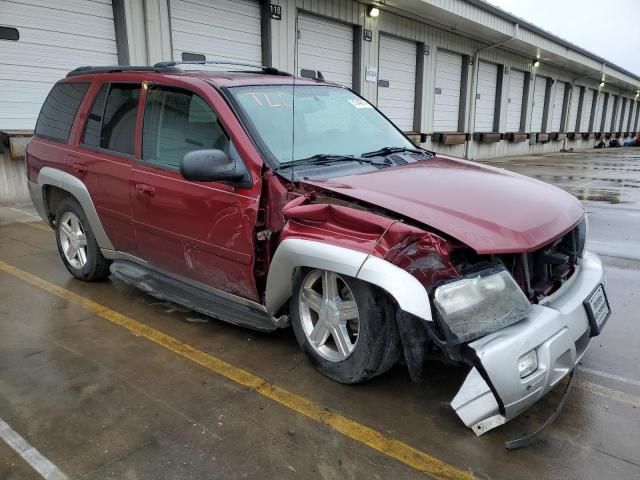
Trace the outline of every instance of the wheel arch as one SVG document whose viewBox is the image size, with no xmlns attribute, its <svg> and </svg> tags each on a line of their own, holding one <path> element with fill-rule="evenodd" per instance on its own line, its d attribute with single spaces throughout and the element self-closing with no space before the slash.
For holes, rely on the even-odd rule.
<svg viewBox="0 0 640 480">
<path fill-rule="evenodd" d="M 40 169 L 38 176 L 38 184 L 42 190 L 45 212 L 49 212 L 55 215 L 55 210 L 51 209 L 50 201 L 57 207 L 65 196 L 64 193 L 74 198 L 79 204 L 83 210 L 86 216 L 97 243 L 101 249 L 113 250 L 114 248 L 102 225 L 88 190 L 81 180 L 61 170 L 50 167 L 44 167 Z"/>
<path fill-rule="evenodd" d="M 269 269 L 265 294 L 266 309 L 272 314 L 277 313 L 292 295 L 294 273 L 301 267 L 322 269 L 353 277 L 377 286 L 389 294 L 394 300 L 400 309 L 428 321 L 432 320 L 429 298 L 426 290 L 418 280 L 406 271 L 378 257 L 348 248 L 316 241 L 296 238 L 287 238 L 281 242 L 276 250 Z"/>
</svg>

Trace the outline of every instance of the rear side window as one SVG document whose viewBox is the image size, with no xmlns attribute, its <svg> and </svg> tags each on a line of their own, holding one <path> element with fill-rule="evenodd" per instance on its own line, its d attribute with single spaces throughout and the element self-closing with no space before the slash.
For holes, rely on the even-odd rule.
<svg viewBox="0 0 640 480">
<path fill-rule="evenodd" d="M 178 167 L 185 154 L 193 150 L 206 149 L 219 149 L 229 153 L 229 140 L 218 122 L 217 116 L 212 109 L 201 97 L 190 91 L 166 87 L 150 87 L 147 96 L 144 116 L 143 139 L 143 160 L 159 163 L 172 167 Z"/>
<path fill-rule="evenodd" d="M 89 82 L 75 83 L 60 83 L 55 85 L 47 97 L 43 105 L 38 118 L 35 130 L 35 135 L 47 139 L 67 143 L 74 119 L 80 104 L 89 86 Z"/>
<path fill-rule="evenodd" d="M 87 121 L 83 138 L 82 144 L 89 147 L 134 156 L 135 132 L 140 88 L 140 84 L 104 84 L 96 97 Z"/>
</svg>

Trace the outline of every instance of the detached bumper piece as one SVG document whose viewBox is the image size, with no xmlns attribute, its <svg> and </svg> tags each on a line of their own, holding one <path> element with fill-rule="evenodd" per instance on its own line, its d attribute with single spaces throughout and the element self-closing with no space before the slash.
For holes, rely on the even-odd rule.
<svg viewBox="0 0 640 480">
<path fill-rule="evenodd" d="M 530 314 L 519 322 L 467 344 L 467 357 L 474 365 L 451 404 L 462 421 L 479 436 L 514 418 L 543 397 L 573 370 L 584 354 L 591 340 L 592 326 L 583 302 L 601 284 L 606 284 L 600 258 L 586 251 L 576 272 L 563 287 L 538 305 L 534 305 Z M 537 366 L 531 373 L 523 372 L 523 379 L 518 367 L 519 360 L 533 351 L 537 354 Z M 512 449 L 528 442 L 518 440 Z"/>
</svg>

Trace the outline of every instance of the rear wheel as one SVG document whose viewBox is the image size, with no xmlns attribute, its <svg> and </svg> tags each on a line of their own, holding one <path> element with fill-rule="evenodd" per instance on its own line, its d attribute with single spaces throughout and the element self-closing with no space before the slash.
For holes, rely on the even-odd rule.
<svg viewBox="0 0 640 480">
<path fill-rule="evenodd" d="M 365 282 L 329 271 L 317 269 L 306 269 L 298 272 L 294 282 L 294 289 L 290 307 L 292 323 L 298 343 L 318 370 L 330 378 L 343 383 L 357 383 L 385 372 L 396 363 L 401 352 L 393 305 L 384 292 Z"/>
<path fill-rule="evenodd" d="M 55 227 L 56 239 L 59 252 L 65 266 L 72 275 L 82 280 L 89 281 L 97 281 L 106 278 L 109 274 L 109 267 L 110 263 L 101 253 L 84 212 L 76 200 L 71 197 L 67 197 L 60 204 L 56 212 Z"/>
</svg>

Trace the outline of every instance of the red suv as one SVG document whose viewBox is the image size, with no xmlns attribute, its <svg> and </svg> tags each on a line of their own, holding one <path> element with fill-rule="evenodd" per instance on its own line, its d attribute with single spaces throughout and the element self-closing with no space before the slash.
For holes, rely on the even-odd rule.
<svg viewBox="0 0 640 480">
<path fill-rule="evenodd" d="M 55 85 L 43 106 L 27 156 L 29 189 L 38 212 L 54 227 L 61 259 L 74 277 L 92 282 L 111 275 L 159 296 L 231 323 L 263 331 L 292 326 L 300 346 L 320 372 L 342 383 L 359 382 L 385 372 L 403 357 L 412 378 L 420 378 L 424 357 L 432 351 L 471 369 L 452 405 L 462 420 L 479 434 L 521 413 L 571 372 L 610 315 L 600 259 L 584 250 L 587 225 L 582 205 L 566 192 L 524 176 L 416 148 L 381 112 L 349 89 L 322 81 L 317 71 L 300 79 L 267 67 L 232 72 L 184 71 L 174 62 L 147 67 L 81 67 Z"/>
</svg>

